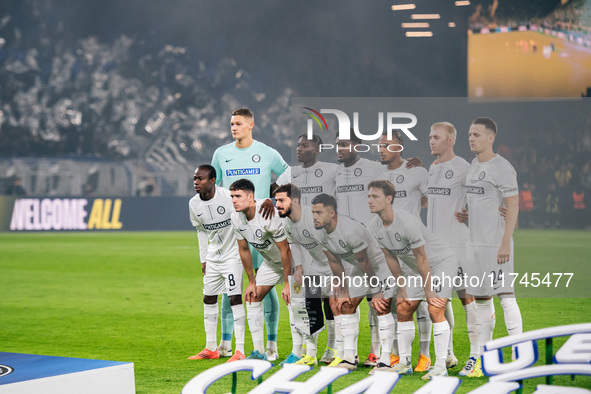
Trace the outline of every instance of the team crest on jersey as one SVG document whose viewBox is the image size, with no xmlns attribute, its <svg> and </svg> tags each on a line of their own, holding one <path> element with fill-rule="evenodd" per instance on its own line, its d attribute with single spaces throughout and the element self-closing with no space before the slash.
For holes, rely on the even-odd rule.
<svg viewBox="0 0 591 394">
<path fill-rule="evenodd" d="M 343 248 L 347 247 L 346 246 L 345 242 L 343 240 L 339 240 L 339 245 Z"/>
<path fill-rule="evenodd" d="M 354 171 L 354 175 L 358 177 L 362 175 L 362 169 L 358 168 L 357 167 Z"/>
<path fill-rule="evenodd" d="M 225 208 L 222 206 L 218 206 L 217 209 L 218 214 L 223 215 L 225 212 Z"/>
<path fill-rule="evenodd" d="M 257 229 L 255 232 L 255 236 L 258 238 L 262 238 L 262 231 L 261 229 Z"/>
<path fill-rule="evenodd" d="M 0 365 L 0 377 L 5 376 L 13 372 L 14 370 L 12 367 L 4 365 Z"/>
<path fill-rule="evenodd" d="M 485 172 L 483 171 L 481 171 L 478 177 L 479 180 L 482 180 L 485 176 Z"/>
<path fill-rule="evenodd" d="M 302 232 L 305 237 L 310 237 L 310 234 L 308 230 L 304 229 L 303 232 Z"/>
<path fill-rule="evenodd" d="M 252 156 L 252 161 L 256 163 L 260 162 L 261 158 L 258 154 L 256 154 Z"/>
<path fill-rule="evenodd" d="M 396 179 L 397 184 L 398 183 L 402 183 L 404 181 L 404 177 L 403 175 L 399 175 Z"/>
<path fill-rule="evenodd" d="M 401 237 L 399 233 L 395 233 L 395 239 L 399 242 L 401 241 Z"/>
<path fill-rule="evenodd" d="M 449 179 L 453 177 L 453 172 L 452 170 L 448 170 L 445 174 L 445 176 L 448 180 Z"/>
<path fill-rule="evenodd" d="M 323 171 L 321 169 L 317 169 L 315 172 L 315 176 L 317 177 L 321 177 L 323 175 Z"/>
</svg>

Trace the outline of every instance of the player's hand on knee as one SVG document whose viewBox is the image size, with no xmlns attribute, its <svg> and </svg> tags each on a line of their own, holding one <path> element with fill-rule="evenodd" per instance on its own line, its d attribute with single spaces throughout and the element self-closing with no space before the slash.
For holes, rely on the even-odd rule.
<svg viewBox="0 0 591 394">
<path fill-rule="evenodd" d="M 337 301 L 337 306 L 338 310 L 342 313 L 342 310 L 343 306 L 352 306 L 352 303 L 350 298 L 338 298 Z"/>
<path fill-rule="evenodd" d="M 387 300 L 382 296 L 383 297 L 372 297 L 372 299 L 371 303 L 373 308 L 378 312 L 382 314 L 387 312 L 390 310 L 390 306 Z"/>
<path fill-rule="evenodd" d="M 446 307 L 447 299 L 434 297 L 432 298 L 427 298 L 427 301 L 430 307 L 431 306 L 436 308 L 440 308 L 442 309 Z"/>
</svg>

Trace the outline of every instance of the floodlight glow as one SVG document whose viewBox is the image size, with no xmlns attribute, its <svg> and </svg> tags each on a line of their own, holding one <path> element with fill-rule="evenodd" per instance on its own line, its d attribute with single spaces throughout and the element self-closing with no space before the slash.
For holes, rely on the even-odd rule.
<svg viewBox="0 0 591 394">
<path fill-rule="evenodd" d="M 411 17 L 411 19 L 440 19 L 440 14 L 412 14 Z"/>
<path fill-rule="evenodd" d="M 415 23 L 403 23 L 401 24 L 402 28 L 429 28 L 429 23 L 423 22 L 417 22 Z"/>
<path fill-rule="evenodd" d="M 390 8 L 394 11 L 407 10 L 415 9 L 417 5 L 413 4 L 401 4 L 399 5 L 394 5 Z"/>
<path fill-rule="evenodd" d="M 432 37 L 433 35 L 434 34 L 430 31 L 426 31 L 422 32 L 407 32 L 405 33 L 406 37 Z"/>
</svg>

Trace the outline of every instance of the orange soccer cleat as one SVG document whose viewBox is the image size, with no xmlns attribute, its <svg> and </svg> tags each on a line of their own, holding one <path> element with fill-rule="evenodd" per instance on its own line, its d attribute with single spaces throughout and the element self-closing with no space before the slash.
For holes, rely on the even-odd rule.
<svg viewBox="0 0 591 394">
<path fill-rule="evenodd" d="M 417 365 L 414 370 L 416 372 L 428 372 L 431 365 L 431 359 L 422 354 L 420 354 Z"/>
<path fill-rule="evenodd" d="M 213 359 L 219 359 L 220 356 L 218 350 L 212 351 L 206 348 L 205 349 L 196 355 L 188 357 L 189 360 Z"/>
<path fill-rule="evenodd" d="M 232 357 L 228 360 L 226 361 L 228 362 L 232 362 L 245 359 L 246 358 L 244 354 L 238 350 L 236 350 L 236 351 Z"/>
</svg>

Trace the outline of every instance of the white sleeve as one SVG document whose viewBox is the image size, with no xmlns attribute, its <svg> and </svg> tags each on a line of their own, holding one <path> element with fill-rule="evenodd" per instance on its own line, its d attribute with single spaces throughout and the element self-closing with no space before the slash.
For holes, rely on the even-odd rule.
<svg viewBox="0 0 591 394">
<path fill-rule="evenodd" d="M 231 222 L 234 234 L 237 240 L 243 240 L 244 238 L 239 230 L 239 226 L 238 219 L 235 218 L 234 213 L 231 216 Z"/>
<path fill-rule="evenodd" d="M 270 232 L 275 242 L 279 242 L 286 239 L 286 233 L 284 229 L 281 221 L 278 217 L 277 211 L 275 211 L 275 217 L 271 218 L 266 228 L 267 231 Z"/>
<path fill-rule="evenodd" d="M 207 251 L 208 247 L 208 237 L 207 233 L 198 229 L 197 232 L 198 239 L 199 245 L 199 250 L 201 264 L 202 263 L 206 262 Z"/>
<path fill-rule="evenodd" d="M 294 268 L 303 264 L 303 263 L 307 257 L 306 254 L 309 256 L 309 254 L 301 245 L 297 244 L 290 244 L 291 254 L 292 252 L 292 265 Z"/>
<path fill-rule="evenodd" d="M 501 193 L 503 198 L 514 196 L 519 194 L 518 187 L 516 172 L 514 168 L 510 164 L 500 170 L 497 175 L 498 179 L 494 186 L 499 189 Z"/>
<path fill-rule="evenodd" d="M 428 186 L 429 174 L 427 170 L 421 167 L 420 166 L 419 177 L 419 189 L 423 197 L 428 195 Z"/>
<path fill-rule="evenodd" d="M 413 217 L 405 222 L 405 233 L 403 237 L 408 243 L 412 249 L 418 248 L 425 245 L 425 240 L 422 233 L 421 228 L 422 223 L 419 218 Z"/>
</svg>

